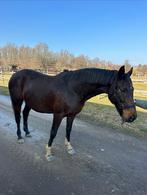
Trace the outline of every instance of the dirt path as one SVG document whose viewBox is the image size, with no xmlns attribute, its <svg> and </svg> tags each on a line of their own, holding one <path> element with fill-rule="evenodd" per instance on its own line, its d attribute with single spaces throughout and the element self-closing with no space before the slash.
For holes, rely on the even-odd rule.
<svg viewBox="0 0 147 195">
<path fill-rule="evenodd" d="M 92 125 L 82 121 L 76 120 L 73 127 L 72 136 L 72 143 L 76 151 L 76 153 L 73 157 L 66 153 L 64 146 L 65 124 L 64 120 L 59 130 L 58 135 L 54 143 L 54 149 L 55 159 L 51 162 L 47 162 L 44 156 L 45 152 L 45 144 L 47 143 L 49 135 L 49 130 L 51 126 L 51 116 L 32 112 L 29 121 L 32 138 L 25 138 L 25 143 L 22 145 L 17 144 L 16 140 L 15 125 L 9 98 L 0 95 L 0 195 L 5 195 L 9 194 L 16 195 L 52 195 L 56 194 L 71 195 L 101 195 L 105 194 L 146 195 L 147 193 L 147 140 L 131 136 L 121 133 L 116 130 L 108 129 Z"/>
</svg>

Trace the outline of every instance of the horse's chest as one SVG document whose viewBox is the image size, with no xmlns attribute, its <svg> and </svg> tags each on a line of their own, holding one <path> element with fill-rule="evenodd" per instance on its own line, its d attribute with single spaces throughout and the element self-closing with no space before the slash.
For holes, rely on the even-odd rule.
<svg viewBox="0 0 147 195">
<path fill-rule="evenodd" d="M 72 98 L 71 99 L 68 103 L 67 106 L 68 104 L 67 108 L 68 106 L 68 113 L 73 114 L 79 113 L 83 107 L 85 105 L 81 103 L 77 100 L 79 99 L 74 98 L 76 99 Z"/>
</svg>

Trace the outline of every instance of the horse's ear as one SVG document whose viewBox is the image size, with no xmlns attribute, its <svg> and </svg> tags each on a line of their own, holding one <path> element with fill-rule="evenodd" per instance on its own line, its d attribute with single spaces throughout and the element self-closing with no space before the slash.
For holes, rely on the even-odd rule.
<svg viewBox="0 0 147 195">
<path fill-rule="evenodd" d="M 125 74 L 125 66 L 121 66 L 118 72 L 118 79 L 123 79 Z"/>
<path fill-rule="evenodd" d="M 131 68 L 127 74 L 129 77 L 132 75 L 133 71 L 133 67 L 131 67 Z"/>
</svg>

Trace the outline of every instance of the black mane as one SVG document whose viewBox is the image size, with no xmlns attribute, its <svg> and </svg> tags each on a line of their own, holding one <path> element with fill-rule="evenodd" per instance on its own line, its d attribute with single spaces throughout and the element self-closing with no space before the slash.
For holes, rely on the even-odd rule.
<svg viewBox="0 0 147 195">
<path fill-rule="evenodd" d="M 70 79 L 70 80 L 74 79 L 72 80 L 78 80 L 79 82 L 83 82 L 91 84 L 97 83 L 103 85 L 109 85 L 107 84 L 111 83 L 118 71 L 113 70 L 109 70 L 94 68 L 83 68 L 85 69 L 81 69 L 73 71 L 65 71 L 59 74 L 60 76 L 65 78 L 66 80 Z"/>
</svg>

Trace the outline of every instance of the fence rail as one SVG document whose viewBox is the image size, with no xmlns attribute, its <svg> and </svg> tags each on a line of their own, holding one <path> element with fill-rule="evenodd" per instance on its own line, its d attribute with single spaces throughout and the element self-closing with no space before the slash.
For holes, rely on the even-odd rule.
<svg viewBox="0 0 147 195">
<path fill-rule="evenodd" d="M 134 86 L 137 82 L 138 83 L 140 87 L 138 88 L 140 89 L 136 88 L 135 87 L 134 95 L 135 93 L 135 98 L 146 99 L 147 101 L 147 80 L 142 80 L 138 81 L 136 80 L 134 81 L 133 79 Z M 8 87 L 6 86 L 8 86 L 8 82 L 13 73 L 11 72 L 9 72 L 3 73 L 1 71 L 0 76 L 0 86 Z M 102 94 L 98 96 L 99 101 L 100 100 L 104 100 L 102 99 L 107 98 L 107 95 L 106 94 Z M 141 83 L 142 85 L 139 84 Z"/>
</svg>

